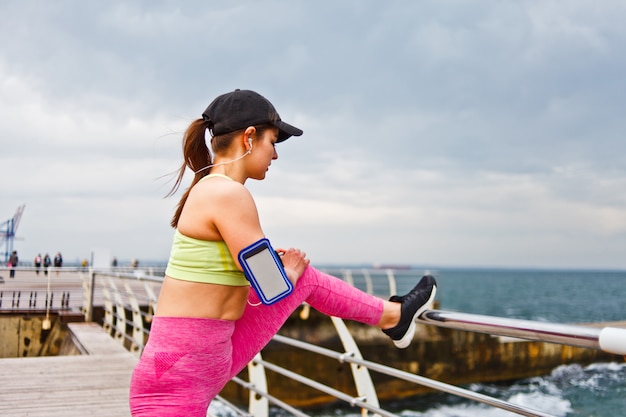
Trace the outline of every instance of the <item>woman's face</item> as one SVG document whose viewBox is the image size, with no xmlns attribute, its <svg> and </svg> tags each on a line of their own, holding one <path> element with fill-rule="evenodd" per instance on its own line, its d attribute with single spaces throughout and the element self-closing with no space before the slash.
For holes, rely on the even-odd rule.
<svg viewBox="0 0 626 417">
<path fill-rule="evenodd" d="M 278 156 L 275 147 L 278 136 L 278 128 L 270 128 L 265 130 L 262 135 L 256 135 L 252 141 L 252 150 L 248 157 L 249 161 L 248 167 L 249 171 L 249 177 L 258 180 L 264 179 L 272 160 L 278 159 Z"/>
</svg>

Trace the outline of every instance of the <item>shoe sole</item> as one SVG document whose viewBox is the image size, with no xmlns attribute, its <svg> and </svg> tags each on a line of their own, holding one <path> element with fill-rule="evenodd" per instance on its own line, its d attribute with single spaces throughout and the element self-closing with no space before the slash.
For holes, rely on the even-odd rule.
<svg viewBox="0 0 626 417">
<path fill-rule="evenodd" d="M 433 289 L 429 298 L 426 303 L 419 308 L 414 315 L 409 327 L 409 328 L 405 334 L 401 339 L 392 341 L 397 348 L 404 349 L 408 347 L 412 341 L 415 333 L 415 322 L 418 317 L 425 311 L 432 308 L 433 306 L 436 293 L 436 286 L 433 286 Z"/>
</svg>

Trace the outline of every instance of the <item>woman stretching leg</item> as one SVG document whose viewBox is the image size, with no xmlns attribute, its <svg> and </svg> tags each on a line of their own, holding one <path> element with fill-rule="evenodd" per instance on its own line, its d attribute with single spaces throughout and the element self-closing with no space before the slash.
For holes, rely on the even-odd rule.
<svg viewBox="0 0 626 417">
<path fill-rule="evenodd" d="M 271 339 L 295 309 L 304 302 L 326 314 L 378 326 L 400 348 L 407 347 L 414 335 L 416 317 L 432 303 L 436 290 L 435 280 L 427 275 L 404 297 L 393 296 L 388 302 L 369 295 L 332 276 L 323 273 L 310 266 L 306 254 L 298 249 L 279 249 L 285 274 L 295 287 L 290 295 L 271 305 L 260 304 L 234 256 L 264 237 L 253 198 L 244 185 L 247 179 L 263 180 L 271 162 L 278 158 L 275 145 L 293 136 L 300 136 L 302 131 L 282 121 L 271 103 L 255 92 L 236 90 L 216 98 L 203 113 L 203 118 L 192 122 L 183 138 L 184 161 L 172 192 L 176 191 L 187 168 L 195 172 L 192 184 L 183 195 L 171 223 L 175 230 L 171 253 L 147 344 L 131 378 L 130 403 L 132 416 L 205 416 L 210 402 L 230 379 L 238 373 Z M 212 156 L 205 143 L 205 131 L 211 134 Z"/>
<path fill-rule="evenodd" d="M 271 339 L 292 313 L 305 301 L 321 313 L 377 326 L 383 314 L 385 301 L 365 293 L 339 279 L 321 272 L 309 266 L 297 282 L 294 292 L 288 297 L 272 305 L 258 304 L 258 296 L 251 290 L 249 302 L 242 317 L 236 321 L 186 318 L 154 317 L 149 342 L 133 375 L 131 395 L 131 407 L 134 416 L 205 416 L 210 402 L 222 389 L 227 382 L 240 372 Z M 419 288 L 419 295 L 434 297 L 432 277 L 424 277 Z M 426 302 L 418 308 L 420 314 L 430 304 Z"/>
</svg>

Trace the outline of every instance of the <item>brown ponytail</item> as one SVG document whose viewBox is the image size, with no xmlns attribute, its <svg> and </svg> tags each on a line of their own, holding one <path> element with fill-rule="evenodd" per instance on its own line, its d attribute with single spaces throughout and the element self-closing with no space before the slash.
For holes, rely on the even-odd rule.
<svg viewBox="0 0 626 417">
<path fill-rule="evenodd" d="M 206 145 L 205 138 L 206 125 L 203 119 L 197 119 L 190 124 L 183 136 L 183 157 L 184 161 L 178 171 L 177 177 L 174 185 L 166 197 L 172 196 L 178 189 L 182 181 L 187 166 L 195 173 L 194 178 L 189 188 L 185 191 L 178 204 L 177 209 L 170 223 L 172 227 L 176 228 L 183 208 L 191 189 L 200 179 L 209 174 L 209 170 L 198 171 L 212 163 L 211 155 Z"/>
</svg>

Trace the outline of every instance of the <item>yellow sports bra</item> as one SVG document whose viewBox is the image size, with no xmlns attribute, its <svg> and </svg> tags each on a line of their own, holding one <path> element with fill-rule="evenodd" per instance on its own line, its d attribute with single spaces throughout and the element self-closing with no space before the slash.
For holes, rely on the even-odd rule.
<svg viewBox="0 0 626 417">
<path fill-rule="evenodd" d="M 238 268 L 225 242 L 221 241 L 206 241 L 188 237 L 176 230 L 174 237 L 170 256 L 165 274 L 170 277 L 181 280 L 203 283 L 208 283 L 235 286 L 247 286 L 249 283 L 242 272 Z"/>
<path fill-rule="evenodd" d="M 242 271 L 238 269 L 237 265 L 224 241 L 206 241 L 185 236 L 176 229 L 166 271 L 166 275 L 172 278 L 187 281 L 235 286 L 248 286 L 249 284 Z M 202 179 L 218 176 L 228 178 L 220 174 L 209 174 Z"/>
</svg>

